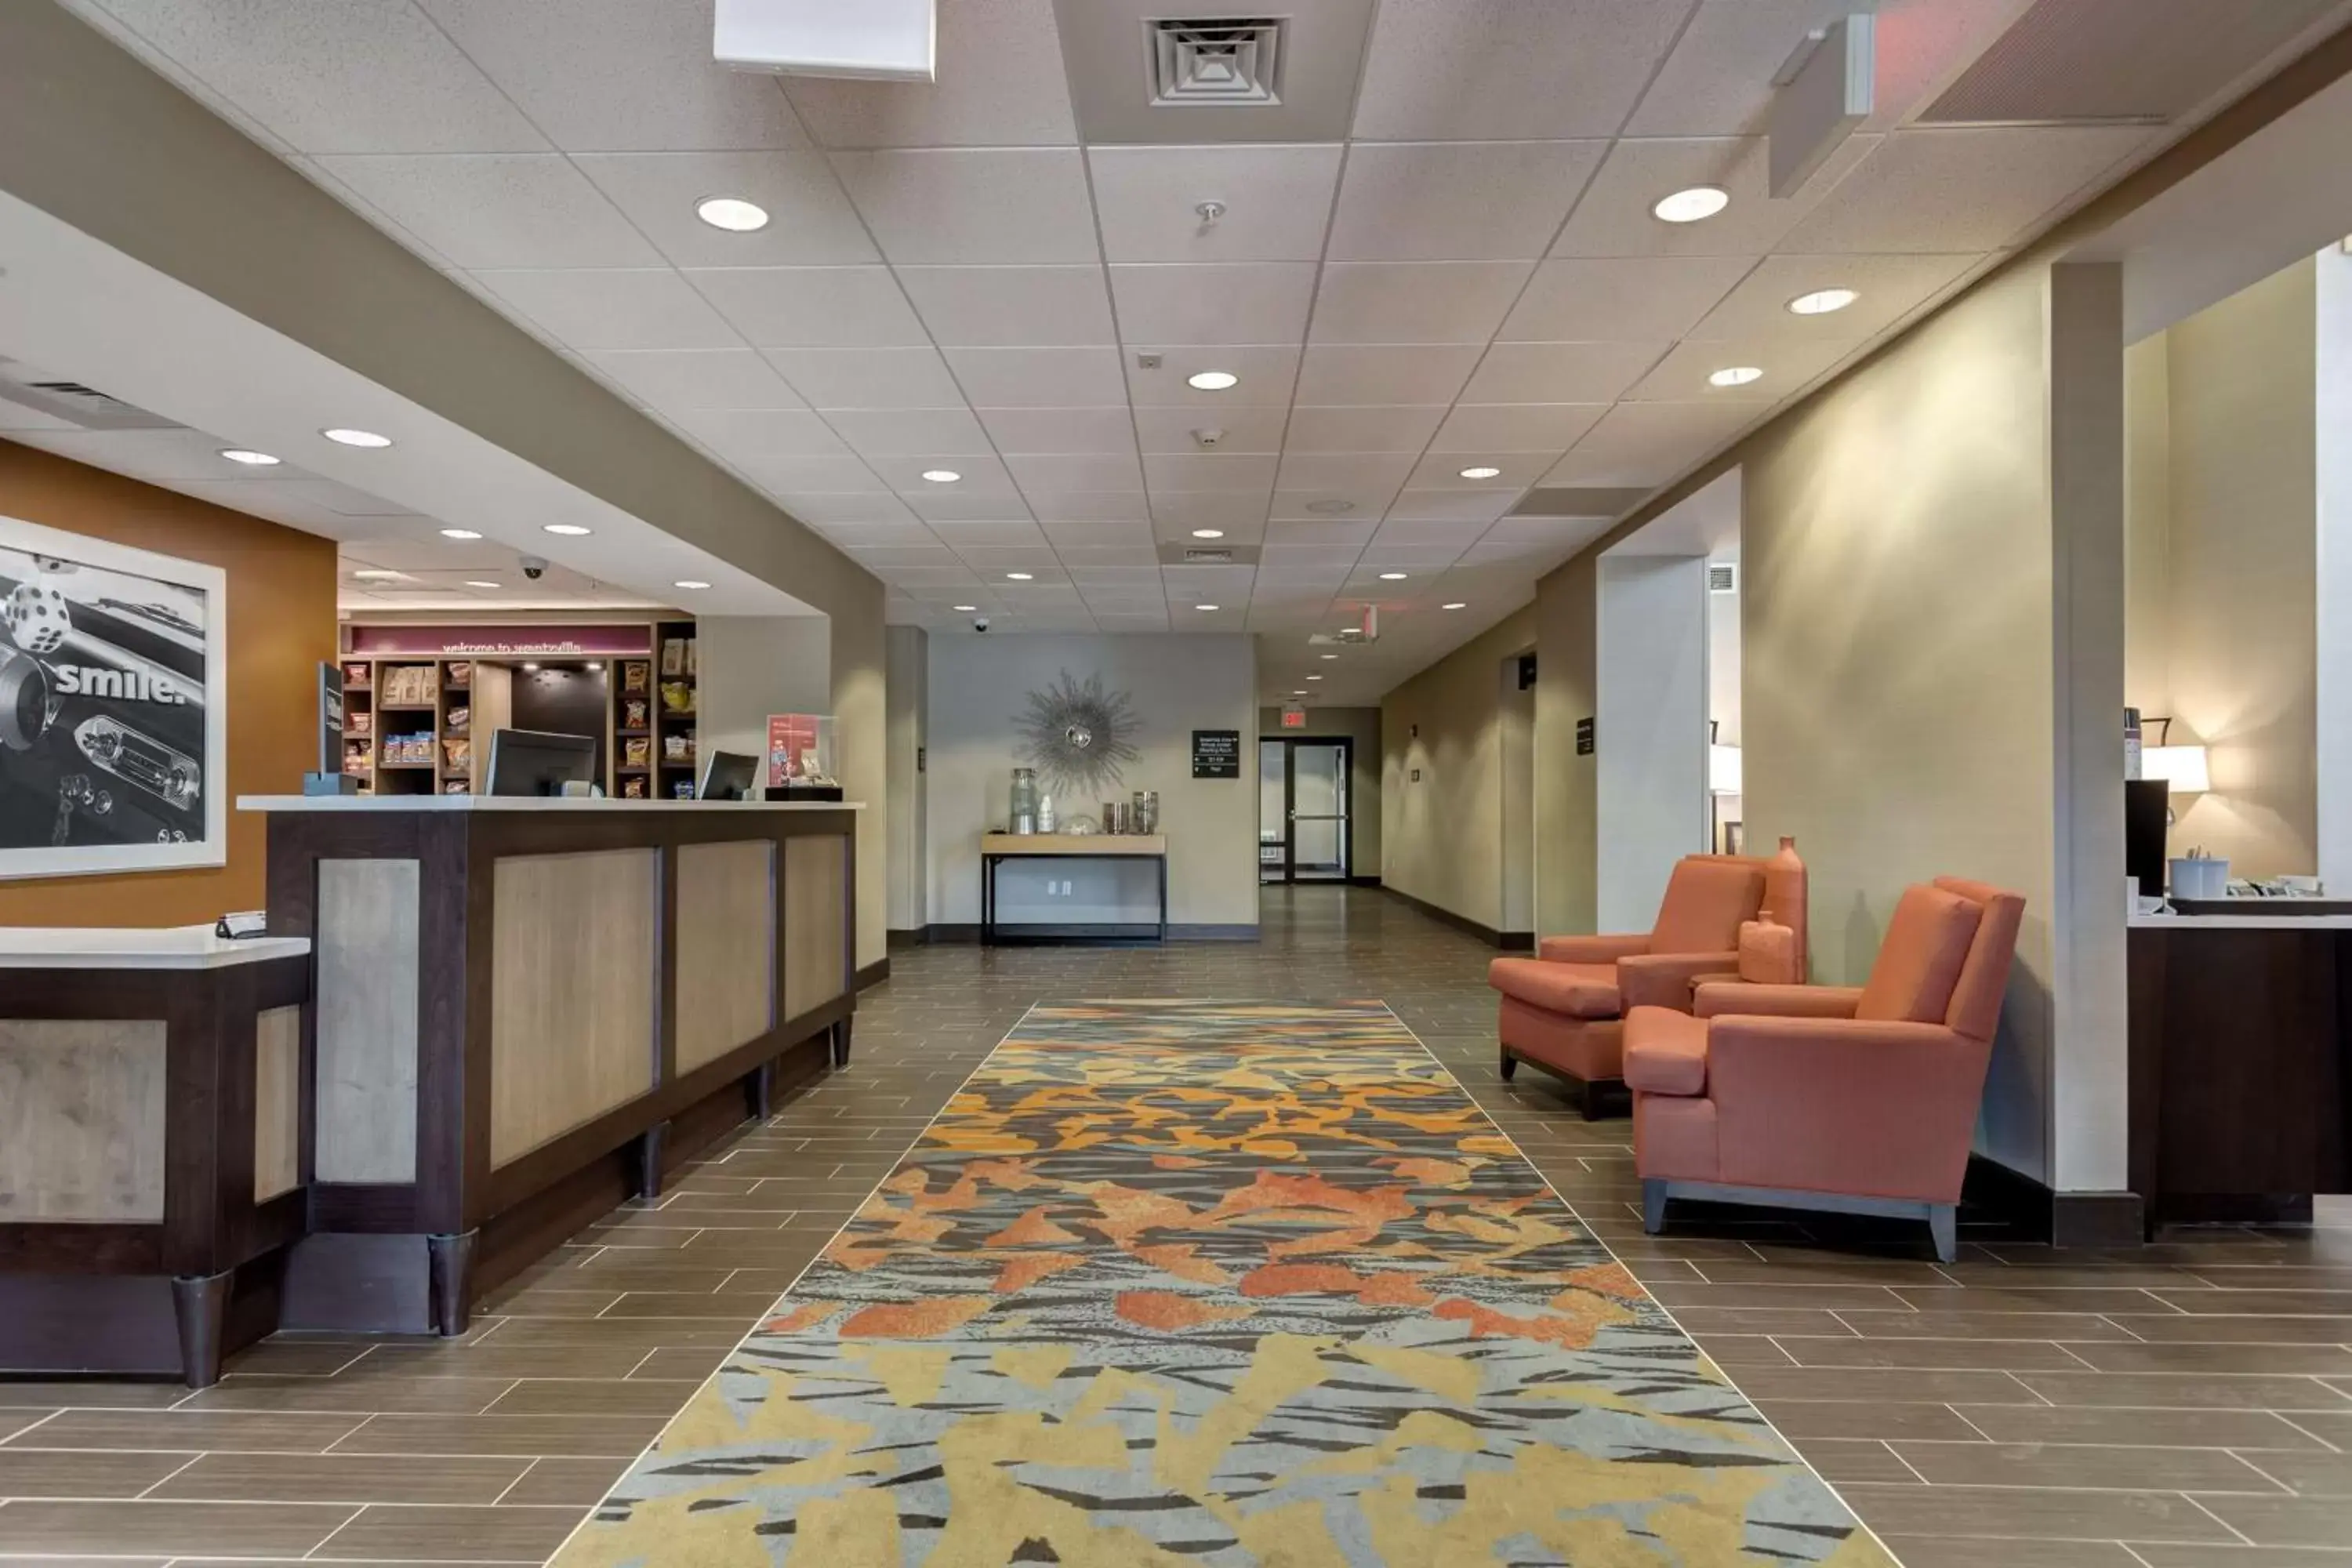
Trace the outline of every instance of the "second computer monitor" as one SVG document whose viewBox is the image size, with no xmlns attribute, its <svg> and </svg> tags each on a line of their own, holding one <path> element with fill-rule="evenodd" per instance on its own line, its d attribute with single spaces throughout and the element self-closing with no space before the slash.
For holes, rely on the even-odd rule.
<svg viewBox="0 0 2352 1568">
<path fill-rule="evenodd" d="M 704 800 L 751 800 L 757 777 L 758 759 L 749 755 L 713 750 L 707 756 L 698 797 Z"/>
<path fill-rule="evenodd" d="M 596 769 L 596 742 L 590 736 L 499 728 L 492 732 L 487 793 L 493 795 L 532 796 L 565 795 L 567 784 L 593 785 Z"/>
</svg>

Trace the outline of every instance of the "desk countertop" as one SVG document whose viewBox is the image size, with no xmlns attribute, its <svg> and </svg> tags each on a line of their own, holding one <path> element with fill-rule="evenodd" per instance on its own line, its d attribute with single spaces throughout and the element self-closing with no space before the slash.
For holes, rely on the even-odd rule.
<svg viewBox="0 0 2352 1568">
<path fill-rule="evenodd" d="M 527 812 L 573 813 L 612 810 L 635 812 L 691 810 L 813 812 L 864 810 L 863 802 L 787 802 L 524 796 L 420 794 L 373 795 L 239 795 L 235 802 L 240 811 L 268 813 Z"/>
<path fill-rule="evenodd" d="M 986 833 L 982 835 L 982 853 L 993 856 L 1026 856 L 1164 857 L 1168 850 L 1166 835 L 1059 834 L 1030 834 Z"/>
<path fill-rule="evenodd" d="M 2352 914 L 2305 915 L 2250 912 L 2242 914 L 2215 915 L 2182 915 L 2177 914 L 2133 915 L 2127 920 L 2130 930 L 2219 931 L 2273 930 L 2281 931 L 2352 931 Z"/>
<path fill-rule="evenodd" d="M 170 928 L 0 928 L 0 969 L 206 970 L 309 954 L 311 945 L 309 938 L 268 936 L 232 941 L 216 937 L 211 924 Z"/>
</svg>

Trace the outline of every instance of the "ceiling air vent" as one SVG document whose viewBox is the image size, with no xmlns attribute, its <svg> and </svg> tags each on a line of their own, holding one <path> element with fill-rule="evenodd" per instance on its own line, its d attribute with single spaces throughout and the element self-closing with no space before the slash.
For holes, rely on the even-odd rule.
<svg viewBox="0 0 2352 1568">
<path fill-rule="evenodd" d="M 1230 18 L 1194 20 L 1162 18 L 1146 22 L 1151 50 L 1152 105 L 1278 105 L 1284 24 L 1273 18 Z"/>
<path fill-rule="evenodd" d="M 1184 564 L 1231 564 L 1236 561 L 1234 551 L 1229 547 L 1186 547 L 1181 553 Z"/>
<path fill-rule="evenodd" d="M 0 357 L 0 398 L 86 429 L 100 430 L 180 428 L 176 423 L 76 381 L 50 376 L 26 363 Z"/>
<path fill-rule="evenodd" d="M 1707 588 L 1710 593 L 1728 594 L 1738 592 L 1738 570 L 1735 563 L 1710 563 L 1707 568 Z"/>
</svg>

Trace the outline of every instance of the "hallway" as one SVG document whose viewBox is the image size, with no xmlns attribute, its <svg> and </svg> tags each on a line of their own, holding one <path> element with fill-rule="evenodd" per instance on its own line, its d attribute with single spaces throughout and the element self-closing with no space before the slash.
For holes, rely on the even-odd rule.
<svg viewBox="0 0 2352 1568">
<path fill-rule="evenodd" d="M 2352 1232 L 2214 1232 L 2114 1258 L 2012 1245 L 1965 1230 L 1962 1261 L 1938 1268 L 1899 1231 L 1874 1247 L 1818 1250 L 1793 1226 L 1768 1220 L 1641 1237 L 1623 1121 L 1584 1124 L 1542 1074 L 1496 1079 L 1484 946 L 1373 890 L 1268 889 L 1263 942 L 1150 949 L 908 949 L 860 1005 L 855 1061 L 676 1181 L 665 1199 L 593 1227 L 497 1300 L 464 1342 L 351 1342 L 281 1335 L 239 1358 L 223 1384 L 200 1393 L 149 1384 L 0 1385 L 0 1557 L 94 1557 L 150 1565 L 182 1560 L 541 1563 L 846 1221 L 993 1046 L 1039 1001 L 1126 996 L 1385 1000 L 1634 1274 L 1910 1568 L 2340 1568 L 2352 1509 Z"/>
</svg>

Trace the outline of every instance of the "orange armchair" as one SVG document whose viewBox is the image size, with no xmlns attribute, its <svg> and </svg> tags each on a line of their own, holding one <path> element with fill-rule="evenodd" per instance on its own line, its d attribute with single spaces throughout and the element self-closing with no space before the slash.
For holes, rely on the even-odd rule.
<svg viewBox="0 0 2352 1568">
<path fill-rule="evenodd" d="M 1625 1025 L 1623 1079 L 1633 1091 L 1636 1167 L 1643 1184 L 1645 1229 L 1657 1233 L 1675 1197 L 1925 1218 L 1941 1259 L 1956 1256 L 1956 1211 L 2024 903 L 2020 895 L 1948 877 L 1907 889 L 1897 904 L 1866 985 L 1855 987 L 1701 984 L 1691 1014 L 1647 1005 L 1630 1011 Z"/>
<path fill-rule="evenodd" d="M 1686 856 L 1673 869 L 1654 929 L 1644 934 L 1545 937 L 1535 958 L 1497 958 L 1490 963 L 1489 983 L 1498 993 L 1499 1068 L 1507 1080 L 1522 1059 L 1576 1085 L 1587 1121 L 1622 1104 L 1622 1021 L 1631 1007 L 1688 1009 L 1697 982 L 1754 973 L 1759 977 L 1801 979 L 1805 897 L 1803 867 L 1786 840 L 1780 855 L 1769 859 L 1709 855 Z M 1778 923 L 1758 920 L 1767 901 L 1788 914 Z"/>
</svg>

